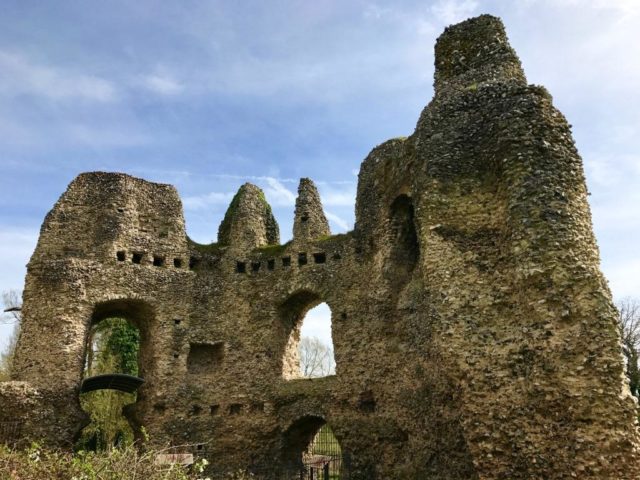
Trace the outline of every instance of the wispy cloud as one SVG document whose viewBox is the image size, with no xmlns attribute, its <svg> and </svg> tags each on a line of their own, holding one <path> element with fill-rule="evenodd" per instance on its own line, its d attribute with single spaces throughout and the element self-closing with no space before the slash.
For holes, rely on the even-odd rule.
<svg viewBox="0 0 640 480">
<path fill-rule="evenodd" d="M 289 190 L 277 179 L 272 177 L 266 177 L 265 180 L 266 181 L 265 192 L 267 199 L 272 206 L 292 206 L 295 204 L 296 194 Z"/>
<path fill-rule="evenodd" d="M 474 0 L 440 0 L 430 7 L 431 12 L 439 23 L 452 24 L 463 20 L 473 15 L 476 11 L 478 7 L 478 1 Z"/>
<path fill-rule="evenodd" d="M 328 206 L 337 206 L 346 207 L 355 205 L 356 191 L 355 184 L 353 183 L 344 185 L 348 188 L 339 190 L 332 188 L 327 188 L 329 187 L 320 188 L 320 192 L 323 205 Z"/>
<path fill-rule="evenodd" d="M 328 220 L 337 226 L 338 226 L 341 231 L 345 232 L 349 230 L 350 230 L 350 226 L 348 222 L 339 216 L 333 213 L 328 211 L 325 208 L 324 212 Z"/>
<path fill-rule="evenodd" d="M 140 79 L 141 86 L 157 94 L 169 96 L 176 95 L 182 93 L 184 89 L 184 85 L 179 82 L 166 72 L 159 71 L 159 72 L 142 76 Z"/>
<path fill-rule="evenodd" d="M 232 192 L 211 192 L 204 195 L 196 196 L 189 196 L 182 199 L 183 206 L 187 210 L 198 210 L 205 209 L 213 205 L 228 205 L 232 200 L 234 193 Z"/>
<path fill-rule="evenodd" d="M 41 96 L 53 100 L 73 100 L 77 99 L 101 102 L 110 102 L 117 98 L 116 88 L 111 82 L 96 76 L 54 66 L 36 64 L 21 54 L 4 51 L 0 51 L 0 70 L 2 74 L 0 78 L 0 94 L 7 96 L 12 96 L 24 94 Z"/>
<path fill-rule="evenodd" d="M 274 177 L 269 176 L 220 175 L 214 174 L 209 175 L 203 174 L 204 177 L 254 182 L 263 189 L 268 202 L 275 207 L 290 207 L 294 205 L 297 195 L 294 189 L 289 188 L 285 184 L 298 184 L 299 179 Z M 335 207 L 348 207 L 353 209 L 355 202 L 355 181 L 319 181 L 321 200 L 324 206 Z M 188 196 L 183 199 L 183 204 L 186 210 L 201 210 L 211 206 L 229 203 L 233 197 L 234 192 L 226 192 L 214 191 L 203 194 Z M 333 220 L 342 228 L 348 228 L 348 224 L 338 216 L 334 216 Z M 189 178 L 193 176 L 185 172 L 170 171 L 171 174 Z"/>
</svg>

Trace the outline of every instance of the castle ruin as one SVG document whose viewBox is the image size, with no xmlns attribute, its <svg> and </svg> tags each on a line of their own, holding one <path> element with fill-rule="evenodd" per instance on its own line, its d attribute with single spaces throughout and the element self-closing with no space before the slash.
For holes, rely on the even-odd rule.
<svg viewBox="0 0 640 480">
<path fill-rule="evenodd" d="M 582 165 L 567 122 L 543 87 L 529 85 L 499 19 L 484 15 L 447 28 L 436 43 L 435 96 L 421 114 L 414 134 L 378 145 L 363 162 L 359 174 L 354 231 L 331 236 L 315 185 L 303 178 L 296 205 L 293 241 L 280 246 L 278 225 L 260 189 L 247 183 L 240 188 L 220 225 L 217 244 L 197 245 L 186 236 L 181 203 L 175 188 L 116 173 L 79 174 L 46 217 L 36 249 L 28 265 L 21 329 L 12 381 L 0 384 L 0 422 L 21 419 L 20 438 L 43 439 L 48 445 L 69 448 L 88 419 L 78 400 L 90 328 L 105 318 L 121 315 L 141 331 L 140 375 L 145 381 L 126 414 L 133 425 L 143 426 L 157 444 L 203 444 L 215 468 L 247 468 L 255 464 L 285 464 L 302 451 L 321 425 L 328 424 L 351 459 L 353 479 L 640 479 L 640 439 L 636 424 L 637 406 L 626 383 L 615 309 L 599 264 Z M 330 308 L 337 374 L 319 379 L 295 379 L 300 321 L 307 310 L 324 301 Z"/>
</svg>

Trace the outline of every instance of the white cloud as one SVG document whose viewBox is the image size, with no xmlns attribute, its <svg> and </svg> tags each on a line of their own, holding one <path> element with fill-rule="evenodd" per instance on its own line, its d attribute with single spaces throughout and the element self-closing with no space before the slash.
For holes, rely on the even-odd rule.
<svg viewBox="0 0 640 480">
<path fill-rule="evenodd" d="M 435 5 L 431 6 L 430 11 L 438 21 L 447 25 L 459 22 L 466 19 L 474 14 L 478 6 L 478 2 L 475 0 L 439 0 Z"/>
<path fill-rule="evenodd" d="M 35 64 L 22 55 L 0 51 L 0 70 L 2 74 L 0 78 L 0 94 L 11 96 L 25 94 L 41 96 L 54 100 L 67 100 L 80 99 L 101 102 L 110 102 L 117 98 L 116 90 L 111 82 L 93 75 L 89 75 L 55 67 Z"/>
<path fill-rule="evenodd" d="M 184 86 L 167 74 L 158 73 L 141 77 L 141 85 L 151 91 L 161 95 L 168 95 L 166 96 L 176 95 L 180 93 L 184 90 Z"/>
<path fill-rule="evenodd" d="M 349 206 L 353 207 L 355 204 L 356 192 L 354 183 L 351 182 L 347 184 L 349 188 L 345 190 L 341 190 L 324 188 L 321 189 L 321 199 L 324 206 Z"/>
<path fill-rule="evenodd" d="M 336 225 L 343 231 L 345 232 L 350 230 L 350 226 L 347 221 L 346 221 L 339 216 L 331 212 L 325 210 L 324 212 L 327 218 L 328 219 Z"/>
<path fill-rule="evenodd" d="M 265 190 L 265 194 L 269 203 L 273 206 L 291 206 L 295 205 L 296 195 L 284 186 L 277 178 L 271 177 L 264 177 L 267 184 Z"/>
<path fill-rule="evenodd" d="M 315 337 L 319 339 L 328 346 L 333 346 L 332 340 L 331 321 L 331 311 L 329 307 L 325 302 L 308 311 L 303 320 L 301 328 L 301 336 L 310 337 Z"/>
<path fill-rule="evenodd" d="M 186 210 L 197 210 L 204 209 L 212 205 L 226 205 L 230 203 L 233 197 L 234 193 L 230 192 L 211 192 L 206 194 L 197 196 L 191 196 L 185 197 L 182 201 L 183 205 Z"/>
</svg>

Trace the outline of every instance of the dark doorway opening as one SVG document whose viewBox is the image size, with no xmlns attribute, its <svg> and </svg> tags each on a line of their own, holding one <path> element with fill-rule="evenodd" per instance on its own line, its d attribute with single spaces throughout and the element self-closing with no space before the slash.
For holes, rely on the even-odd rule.
<svg viewBox="0 0 640 480">
<path fill-rule="evenodd" d="M 349 463 L 348 456 L 342 449 L 332 430 L 323 418 L 315 416 L 306 416 L 294 422 L 284 435 L 283 448 L 283 460 L 289 470 L 299 472 L 299 479 L 329 480 L 348 479 Z"/>
</svg>

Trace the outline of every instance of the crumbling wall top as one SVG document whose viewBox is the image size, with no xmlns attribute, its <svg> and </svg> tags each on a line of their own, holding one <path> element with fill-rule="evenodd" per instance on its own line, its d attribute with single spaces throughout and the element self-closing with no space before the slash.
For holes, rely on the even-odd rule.
<svg viewBox="0 0 640 480">
<path fill-rule="evenodd" d="M 325 215 L 322 206 L 319 193 L 313 181 L 307 178 L 302 178 L 299 183 L 298 194 L 296 201 L 295 214 L 293 230 L 293 237 L 294 241 L 299 242 L 313 240 L 330 235 L 330 229 Z"/>
<path fill-rule="evenodd" d="M 243 250 L 250 250 L 259 246 L 279 244 L 279 228 L 276 220 L 262 190 L 253 184 L 246 183 L 240 187 L 233 199 L 218 230 L 218 244 Z"/>
<path fill-rule="evenodd" d="M 474 88 L 479 83 L 487 83 L 499 81 L 512 81 L 526 85 L 526 78 L 519 59 L 513 49 L 509 44 L 503 23 L 499 18 L 489 15 L 482 15 L 449 27 L 444 32 L 438 39 L 435 48 L 435 87 L 436 96 L 449 88 L 458 89 Z"/>
</svg>

